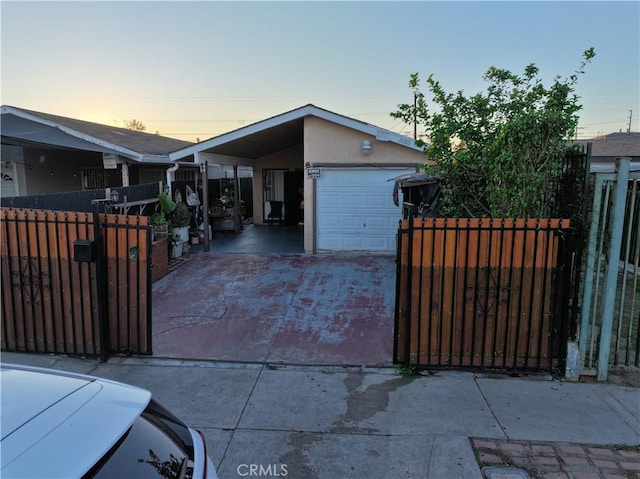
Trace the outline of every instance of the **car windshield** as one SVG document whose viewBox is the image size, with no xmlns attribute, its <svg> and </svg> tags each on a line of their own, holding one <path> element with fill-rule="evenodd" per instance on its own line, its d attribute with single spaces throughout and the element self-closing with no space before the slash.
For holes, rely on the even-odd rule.
<svg viewBox="0 0 640 479">
<path fill-rule="evenodd" d="M 145 411 L 136 420 L 127 432 L 103 458 L 83 477 L 99 479 L 131 477 L 142 479 L 191 479 L 193 474 L 194 461 L 194 454 L 193 445 L 190 433 L 187 427 L 157 403 L 152 401 Z"/>
</svg>

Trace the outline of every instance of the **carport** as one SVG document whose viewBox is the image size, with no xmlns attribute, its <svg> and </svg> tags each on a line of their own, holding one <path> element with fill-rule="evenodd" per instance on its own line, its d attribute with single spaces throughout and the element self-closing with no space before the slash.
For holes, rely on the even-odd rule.
<svg viewBox="0 0 640 479">
<path fill-rule="evenodd" d="M 394 206 L 387 181 L 399 175 L 414 172 L 418 164 L 425 161 L 422 149 L 416 146 L 414 140 L 390 131 L 310 105 L 302 107 L 179 150 L 170 154 L 170 159 L 175 162 L 191 162 L 196 164 L 246 166 L 253 168 L 253 200 L 254 224 L 261 225 L 267 223 L 269 211 L 275 206 L 283 207 L 283 224 L 303 226 L 304 250 L 308 254 L 324 251 L 392 251 L 395 247 L 395 237 L 398 221 L 402 215 L 401 207 Z"/>
</svg>

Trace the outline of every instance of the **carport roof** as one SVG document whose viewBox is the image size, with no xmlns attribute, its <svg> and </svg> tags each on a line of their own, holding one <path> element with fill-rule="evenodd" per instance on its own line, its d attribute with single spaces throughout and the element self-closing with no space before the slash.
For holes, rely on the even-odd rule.
<svg viewBox="0 0 640 479">
<path fill-rule="evenodd" d="M 3 105 L 1 109 L 1 125 L 2 143 L 34 147 L 72 149 L 106 153 L 114 153 L 126 158 L 141 162 L 158 163 L 169 163 L 169 153 L 193 144 L 189 142 L 147 133 L 65 117 Z"/>
<path fill-rule="evenodd" d="M 304 118 L 309 116 L 313 116 L 356 130 L 375 137 L 379 141 L 390 141 L 418 151 L 423 151 L 420 147 L 416 146 L 414 140 L 391 131 L 308 104 L 304 106 L 212 138 L 169 154 L 173 161 L 184 159 L 198 153 L 208 153 L 251 160 L 303 143 Z"/>
</svg>

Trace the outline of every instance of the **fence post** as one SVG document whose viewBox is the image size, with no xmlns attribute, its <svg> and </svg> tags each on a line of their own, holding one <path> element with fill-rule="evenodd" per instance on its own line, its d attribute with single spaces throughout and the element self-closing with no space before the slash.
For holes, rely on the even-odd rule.
<svg viewBox="0 0 640 479">
<path fill-rule="evenodd" d="M 601 216 L 602 194 L 603 183 L 599 174 L 595 173 L 595 180 L 592 215 L 587 253 L 585 277 L 581 316 L 581 326 L 579 338 L 579 346 L 582 358 L 586 358 L 588 333 L 591 315 L 591 311 L 593 288 L 595 277 L 595 266 L 597 261 L 596 254 L 599 226 Z"/>
<path fill-rule="evenodd" d="M 611 235 L 605 281 L 604 298 L 597 373 L 597 379 L 602 382 L 607 380 L 608 369 L 616 291 L 624 221 L 630 162 L 629 156 L 622 158 L 616 158 L 617 177 L 614 187 Z"/>
<path fill-rule="evenodd" d="M 414 219 L 413 212 L 411 212 L 408 219 L 407 242 L 407 305 L 405 317 L 401 319 L 405 322 L 405 339 L 404 337 L 405 356 L 404 365 L 411 366 L 411 333 L 411 318 L 414 305 L 412 301 L 413 281 L 413 252 L 414 230 Z M 418 357 L 416 363 L 419 364 L 419 359 Z M 418 322 L 421 320 L 418 317 Z"/>
<path fill-rule="evenodd" d="M 94 207 L 93 215 L 94 229 L 94 240 L 96 244 L 96 274 L 97 294 L 98 316 L 99 339 L 100 345 L 100 361 L 105 362 L 108 360 L 110 351 L 109 332 L 107 319 L 108 315 L 106 309 L 108 304 L 106 297 L 107 291 L 106 270 L 104 266 L 104 254 L 101 235 L 101 227 L 99 217 L 99 208 L 100 202 L 94 200 L 92 203 Z"/>
</svg>

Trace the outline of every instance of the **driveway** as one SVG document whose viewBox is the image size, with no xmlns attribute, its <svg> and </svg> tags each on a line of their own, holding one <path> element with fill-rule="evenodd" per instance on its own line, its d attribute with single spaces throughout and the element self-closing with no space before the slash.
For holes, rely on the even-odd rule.
<svg viewBox="0 0 640 479">
<path fill-rule="evenodd" d="M 153 285 L 153 355 L 161 357 L 319 365 L 361 365 L 380 366 L 392 364 L 395 290 L 395 255 L 357 254 L 218 254 L 212 251 L 194 255 L 187 263 Z"/>
</svg>

